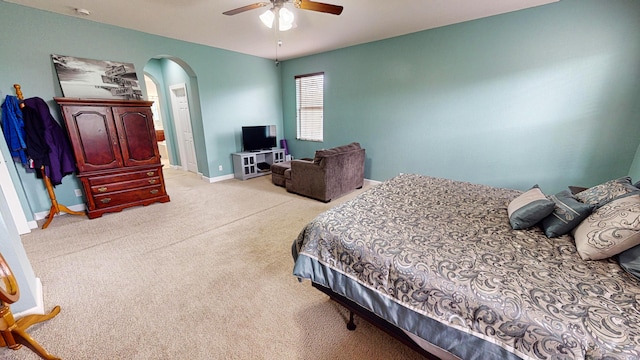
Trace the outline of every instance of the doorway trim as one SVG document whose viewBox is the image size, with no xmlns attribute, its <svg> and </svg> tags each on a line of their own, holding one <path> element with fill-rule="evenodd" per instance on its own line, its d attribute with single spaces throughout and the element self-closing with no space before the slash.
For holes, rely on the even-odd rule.
<svg viewBox="0 0 640 360">
<path fill-rule="evenodd" d="M 185 82 L 169 86 L 171 107 L 176 133 L 180 163 L 183 170 L 198 173 L 197 160 L 193 136 L 193 131 L 191 123 L 191 118 L 189 108 L 189 99 Z M 180 110 L 177 93 L 183 94 L 187 105 L 186 109 Z M 185 116 L 181 116 L 181 111 L 186 111 Z"/>
<path fill-rule="evenodd" d="M 31 231 L 31 227 L 27 219 L 22 205 L 20 202 L 19 198 L 8 169 L 9 164 L 5 160 L 3 155 L 0 151 L 0 190 L 6 200 L 13 225 L 14 225 L 20 235 L 28 233 Z"/>
</svg>

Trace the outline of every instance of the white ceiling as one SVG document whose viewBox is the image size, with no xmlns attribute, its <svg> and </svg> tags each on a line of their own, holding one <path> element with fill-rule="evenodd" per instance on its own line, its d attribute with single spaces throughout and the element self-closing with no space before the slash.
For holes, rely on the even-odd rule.
<svg viewBox="0 0 640 360">
<path fill-rule="evenodd" d="M 447 25 L 551 3 L 560 0 L 323 0 L 322 2 L 344 6 L 344 11 L 339 16 L 306 10 L 294 9 L 292 2 L 285 5 L 295 13 L 297 27 L 286 32 L 277 33 L 263 25 L 257 17 L 269 7 L 252 10 L 232 16 L 223 15 L 222 12 L 264 0 L 49 0 L 4 0 L 12 3 L 158 35 L 271 59 L 285 60 Z M 78 15 L 75 10 L 79 8 L 90 10 L 90 16 Z M 277 40 L 282 40 L 282 46 L 277 46 Z"/>
</svg>

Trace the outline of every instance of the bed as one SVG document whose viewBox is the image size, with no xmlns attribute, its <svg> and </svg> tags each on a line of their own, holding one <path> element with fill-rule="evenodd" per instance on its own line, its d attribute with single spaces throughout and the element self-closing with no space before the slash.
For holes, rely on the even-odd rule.
<svg viewBox="0 0 640 360">
<path fill-rule="evenodd" d="M 292 245 L 292 251 L 295 262 L 293 274 L 301 280 L 310 279 L 313 286 L 407 342 L 440 358 L 466 359 L 640 359 L 640 281 L 622 268 L 615 257 L 585 261 L 578 252 L 574 238 L 569 234 L 549 238 L 539 225 L 515 231 L 512 227 L 507 209 L 524 192 L 419 175 L 406 174 L 393 178 L 322 214 L 306 225 Z"/>
</svg>

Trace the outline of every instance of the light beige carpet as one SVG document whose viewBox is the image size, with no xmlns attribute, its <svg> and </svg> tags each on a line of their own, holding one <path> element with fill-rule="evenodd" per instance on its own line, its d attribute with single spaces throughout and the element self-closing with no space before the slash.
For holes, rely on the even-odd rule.
<svg viewBox="0 0 640 360">
<path fill-rule="evenodd" d="M 172 202 L 129 209 L 95 219 L 70 215 L 56 216 L 47 230 L 36 229 L 21 238 L 36 274 L 42 280 L 46 310 L 60 304 L 62 313 L 50 321 L 33 326 L 29 331 L 50 353 L 66 359 L 420 359 L 419 355 L 361 319 L 356 318 L 358 329 L 352 333 L 345 328 L 347 311 L 310 286 L 308 280 L 300 284 L 292 274 L 291 244 L 304 225 L 319 213 L 355 196 L 366 188 L 326 204 L 292 194 L 271 184 L 269 176 L 243 181 L 233 179 L 212 184 L 205 183 L 193 174 L 165 168 L 166 186 Z M 1 359 L 39 359 L 24 347 L 18 351 L 0 349 Z"/>
</svg>

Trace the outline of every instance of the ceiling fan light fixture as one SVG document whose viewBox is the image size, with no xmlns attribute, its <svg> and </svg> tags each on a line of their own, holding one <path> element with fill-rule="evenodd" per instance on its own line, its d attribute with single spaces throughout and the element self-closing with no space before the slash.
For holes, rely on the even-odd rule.
<svg viewBox="0 0 640 360">
<path fill-rule="evenodd" d="M 264 23 L 263 24 L 270 28 L 272 28 L 275 17 L 275 15 L 272 9 L 270 9 L 265 12 L 259 16 L 260 20 Z"/>
<path fill-rule="evenodd" d="M 294 13 L 289 10 L 283 7 L 283 8 L 279 9 L 279 30 L 282 31 L 286 31 L 292 28 L 294 23 Z"/>
</svg>

